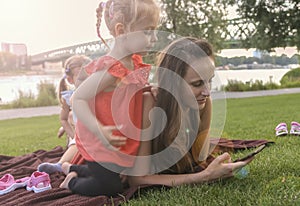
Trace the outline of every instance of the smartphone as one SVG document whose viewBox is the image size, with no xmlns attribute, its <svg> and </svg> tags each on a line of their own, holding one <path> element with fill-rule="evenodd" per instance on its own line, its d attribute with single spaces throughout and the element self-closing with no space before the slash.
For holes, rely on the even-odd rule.
<svg viewBox="0 0 300 206">
<path fill-rule="evenodd" d="M 254 156 L 263 150 L 263 149 L 267 146 L 264 144 L 258 147 L 258 148 L 249 154 L 241 158 L 236 159 L 234 162 L 243 161 L 244 161 Z"/>
</svg>

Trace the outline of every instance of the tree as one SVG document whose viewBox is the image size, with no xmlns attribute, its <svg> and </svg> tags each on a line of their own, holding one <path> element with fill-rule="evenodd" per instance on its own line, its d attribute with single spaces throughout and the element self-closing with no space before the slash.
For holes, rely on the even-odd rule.
<svg viewBox="0 0 300 206">
<path fill-rule="evenodd" d="M 295 54 L 291 57 L 290 64 L 299 64 L 300 62 L 300 55 L 299 54 Z"/>
<path fill-rule="evenodd" d="M 163 17 L 162 19 L 161 30 L 170 32 L 176 35 L 185 36 L 190 36 L 207 39 L 214 47 L 218 51 L 224 47 L 224 42 L 226 35 L 227 22 L 225 17 L 226 15 L 226 5 L 225 7 L 226 0 L 164 0 L 160 0 L 163 11 L 162 13 Z"/>
<path fill-rule="evenodd" d="M 229 0 L 231 4 L 237 4 L 237 10 L 242 19 L 244 19 L 244 22 L 250 24 L 254 24 L 255 27 L 252 33 L 250 33 L 242 40 L 243 44 L 246 48 L 254 47 L 263 50 L 271 51 L 272 48 L 279 47 L 296 46 L 300 50 L 300 0 Z"/>
</svg>

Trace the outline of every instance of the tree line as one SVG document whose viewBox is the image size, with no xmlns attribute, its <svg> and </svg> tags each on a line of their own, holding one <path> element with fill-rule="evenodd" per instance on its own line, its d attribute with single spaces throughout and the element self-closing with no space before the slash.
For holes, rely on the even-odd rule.
<svg viewBox="0 0 300 206">
<path fill-rule="evenodd" d="M 262 64 L 270 64 L 284 66 L 292 64 L 299 64 L 300 56 L 299 54 L 296 54 L 290 57 L 284 54 L 280 55 L 282 56 L 276 56 L 262 55 L 261 58 L 255 57 L 247 57 L 243 56 L 235 57 L 227 58 L 229 57 L 216 56 L 216 66 L 220 66 L 231 65 L 229 64 L 236 66 L 244 64 L 251 64 L 255 63 Z"/>
<path fill-rule="evenodd" d="M 182 36 L 192 36 L 207 39 L 214 47 L 216 51 L 228 48 L 227 42 L 231 41 L 233 28 L 229 27 L 230 22 L 229 15 L 230 17 L 229 4 L 236 10 L 239 18 L 233 22 L 240 22 L 235 25 L 236 37 L 240 43 L 239 48 L 256 48 L 262 51 L 271 51 L 276 47 L 296 46 L 300 51 L 300 0 L 278 0 L 274 1 L 258 0 L 159 0 L 162 10 L 162 17 L 160 30 Z M 8 53 L 0 53 L 0 71 L 18 69 L 17 67 L 24 67 L 24 59 L 20 58 Z M 232 61 L 235 66 L 238 63 L 252 62 L 253 59 L 257 62 L 274 63 L 281 65 L 285 65 L 289 62 L 295 62 L 295 58 L 279 57 L 266 57 L 260 59 L 242 58 L 236 58 L 231 60 L 225 59 L 219 62 Z"/>
<path fill-rule="evenodd" d="M 236 33 L 241 43 L 240 48 L 256 48 L 262 51 L 272 51 L 273 48 L 280 47 L 295 46 L 300 50 L 300 0 L 279 0 L 275 1 L 257 0 L 168 0 L 160 0 L 163 11 L 163 17 L 160 29 L 183 36 L 192 36 L 206 39 L 213 44 L 215 49 L 219 51 L 226 48 L 226 42 L 230 41 L 231 35 L 233 28 L 229 28 L 229 5 L 235 8 L 238 18 L 235 22 L 241 22 L 235 26 Z"/>
</svg>

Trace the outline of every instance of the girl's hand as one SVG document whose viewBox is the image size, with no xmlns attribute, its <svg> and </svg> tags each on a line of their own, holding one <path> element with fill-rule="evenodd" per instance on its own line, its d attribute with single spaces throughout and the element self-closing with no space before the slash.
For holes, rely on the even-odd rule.
<svg viewBox="0 0 300 206">
<path fill-rule="evenodd" d="M 60 127 L 57 134 L 57 137 L 60 138 L 64 135 L 65 131 L 63 127 Z"/>
<path fill-rule="evenodd" d="M 208 181 L 212 181 L 218 179 L 227 178 L 233 176 L 234 172 L 240 169 L 245 166 L 253 160 L 253 158 L 249 159 L 246 161 L 242 161 L 233 163 L 229 154 L 228 153 L 224 153 L 216 158 L 204 171 L 207 173 L 208 177 Z"/>
<path fill-rule="evenodd" d="M 118 127 L 116 126 L 102 126 L 102 130 L 101 130 L 103 135 L 107 141 L 108 142 L 103 142 L 105 146 L 109 147 L 107 148 L 116 149 L 116 148 L 118 149 L 126 144 L 126 139 L 128 138 L 121 136 L 116 136 L 111 133 L 115 130 L 118 130 Z M 115 148 L 110 148 L 113 146 Z"/>
</svg>

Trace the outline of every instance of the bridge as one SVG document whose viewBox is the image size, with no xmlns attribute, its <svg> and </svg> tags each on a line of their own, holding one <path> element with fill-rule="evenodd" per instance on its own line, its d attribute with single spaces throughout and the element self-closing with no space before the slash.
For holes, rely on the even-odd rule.
<svg viewBox="0 0 300 206">
<path fill-rule="evenodd" d="M 46 52 L 31 56 L 31 65 L 45 65 L 45 62 L 49 62 L 54 63 L 59 62 L 63 63 L 68 58 L 76 54 L 86 55 L 92 59 L 94 59 L 105 54 L 108 50 L 105 44 L 99 40 L 67 47 L 62 48 Z M 236 19 L 228 20 L 228 31 L 223 31 L 226 38 L 225 44 L 227 48 L 241 48 L 241 40 L 247 36 L 255 31 L 255 25 L 252 23 L 245 20 L 246 19 L 238 18 Z M 111 47 L 113 43 L 113 39 L 109 39 L 105 42 Z"/>
<path fill-rule="evenodd" d="M 50 51 L 45 52 L 31 56 L 31 61 L 32 65 L 36 65 L 43 64 L 46 62 L 63 62 L 68 58 L 76 54 L 81 55 L 85 55 L 93 59 L 103 55 L 108 51 L 108 49 L 104 43 L 103 44 L 100 40 L 98 41 L 94 41 L 86 43 L 76 45 L 62 48 Z M 109 46 L 112 46 L 114 40 L 110 39 L 106 41 Z"/>
</svg>

